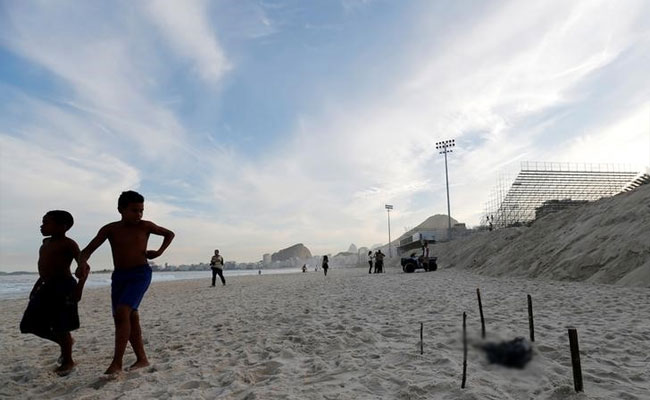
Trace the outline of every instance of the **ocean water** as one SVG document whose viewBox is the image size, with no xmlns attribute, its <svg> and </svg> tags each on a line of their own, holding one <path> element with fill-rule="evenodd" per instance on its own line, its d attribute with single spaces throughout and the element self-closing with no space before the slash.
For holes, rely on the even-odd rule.
<svg viewBox="0 0 650 400">
<path fill-rule="evenodd" d="M 24 274 L 20 275 L 0 275 L 0 299 L 12 299 L 23 298 L 27 299 L 35 283 L 38 278 L 38 274 Z M 211 271 L 187 271 L 165 272 L 153 272 L 152 282 L 204 279 L 209 284 L 211 280 Z M 92 271 L 86 283 L 85 288 L 93 288 L 105 286 L 110 286 L 111 280 L 111 273 L 92 273 Z M 258 270 L 227 270 L 223 272 L 225 278 L 236 276 L 258 275 Z M 262 275 L 294 273 L 300 272 L 299 268 L 286 268 L 282 269 L 262 269 Z"/>
</svg>

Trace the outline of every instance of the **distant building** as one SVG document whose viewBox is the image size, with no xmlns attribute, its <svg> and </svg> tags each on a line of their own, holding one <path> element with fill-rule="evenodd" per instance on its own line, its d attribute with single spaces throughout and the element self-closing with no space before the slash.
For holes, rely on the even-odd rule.
<svg viewBox="0 0 650 400">
<path fill-rule="evenodd" d="M 262 261 L 264 266 L 271 264 L 272 260 L 271 254 L 267 253 L 263 255 L 263 259 Z"/>
</svg>

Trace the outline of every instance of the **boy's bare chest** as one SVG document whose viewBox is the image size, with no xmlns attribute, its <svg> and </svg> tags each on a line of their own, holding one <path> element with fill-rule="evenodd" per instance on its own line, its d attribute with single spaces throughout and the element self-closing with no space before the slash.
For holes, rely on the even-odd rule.
<svg viewBox="0 0 650 400">
<path fill-rule="evenodd" d="M 44 243 L 39 250 L 39 258 L 38 262 L 39 268 L 54 268 L 59 266 L 68 264 L 72 261 L 73 255 L 70 250 L 70 248 L 63 243 Z"/>
<path fill-rule="evenodd" d="M 124 227 L 120 227 L 112 230 L 108 237 L 109 241 L 113 244 L 122 245 L 128 244 L 131 246 L 146 245 L 149 237 L 149 232 L 143 229 L 137 228 Z"/>
</svg>

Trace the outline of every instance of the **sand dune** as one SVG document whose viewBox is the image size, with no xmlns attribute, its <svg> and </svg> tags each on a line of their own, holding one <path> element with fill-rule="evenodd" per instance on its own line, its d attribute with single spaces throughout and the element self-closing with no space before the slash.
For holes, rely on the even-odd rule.
<svg viewBox="0 0 650 400">
<path fill-rule="evenodd" d="M 650 185 L 644 185 L 636 190 L 571 209 L 545 216 L 529 227 L 511 228 L 477 234 L 470 237 L 432 246 L 433 253 L 439 257 L 439 263 L 442 268 L 456 267 L 491 276 L 516 276 L 533 278 L 618 284 L 629 286 L 650 287 Z"/>
</svg>

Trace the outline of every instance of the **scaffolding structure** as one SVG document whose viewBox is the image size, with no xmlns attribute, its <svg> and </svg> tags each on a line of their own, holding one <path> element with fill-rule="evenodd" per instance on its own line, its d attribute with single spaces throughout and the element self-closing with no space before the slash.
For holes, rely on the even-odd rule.
<svg viewBox="0 0 650 400">
<path fill-rule="evenodd" d="M 496 186 L 487 202 L 482 223 L 495 229 L 526 224 L 543 215 L 562 209 L 575 206 L 619 193 L 639 176 L 639 170 L 629 165 L 611 164 L 536 162 L 521 162 L 521 168 L 514 179 L 503 173 L 499 175 Z"/>
</svg>

